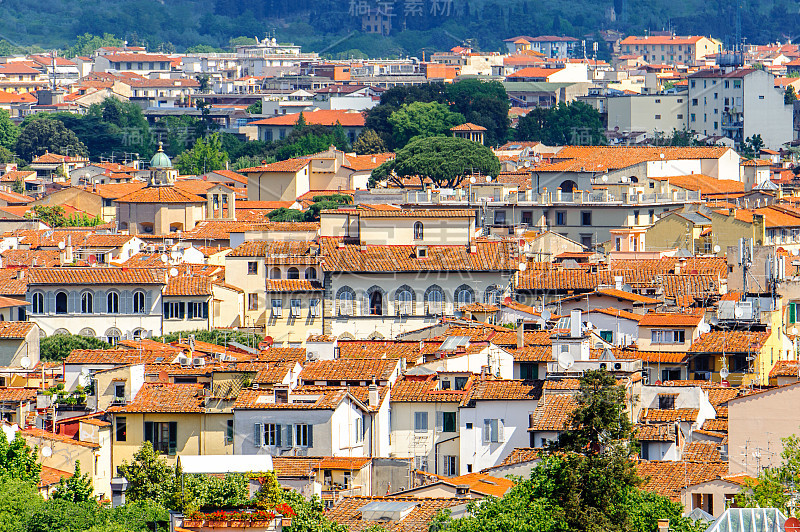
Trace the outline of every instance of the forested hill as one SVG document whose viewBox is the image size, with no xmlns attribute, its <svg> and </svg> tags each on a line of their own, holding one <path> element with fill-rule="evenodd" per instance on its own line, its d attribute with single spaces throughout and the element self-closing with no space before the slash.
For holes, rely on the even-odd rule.
<svg viewBox="0 0 800 532">
<path fill-rule="evenodd" d="M 640 34 L 648 30 L 671 29 L 679 34 L 711 35 L 730 42 L 736 34 L 736 5 L 740 4 L 741 35 L 750 43 L 765 43 L 800 36 L 800 1 L 796 0 L 594 0 L 116 0 L 50 0 L 38 4 L 23 0 L 1 0 L 0 7 L 0 54 L 21 51 L 31 46 L 62 49 L 73 46 L 78 36 L 110 34 L 134 44 L 143 44 L 152 50 L 172 51 L 230 49 L 231 39 L 243 36 L 251 38 L 273 32 L 279 41 L 300 43 L 307 50 L 323 51 L 332 57 L 420 56 L 424 52 L 448 49 L 468 39 L 481 50 L 501 50 L 503 38 L 518 35 L 556 34 L 578 37 L 591 36 L 604 29 Z M 363 6 L 379 6 L 391 6 L 393 30 L 389 37 L 361 34 L 361 19 L 356 15 Z"/>
</svg>

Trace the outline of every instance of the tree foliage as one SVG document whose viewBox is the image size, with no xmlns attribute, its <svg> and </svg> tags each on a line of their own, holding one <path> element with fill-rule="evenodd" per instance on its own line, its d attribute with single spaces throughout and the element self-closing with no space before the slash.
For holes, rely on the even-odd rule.
<svg viewBox="0 0 800 532">
<path fill-rule="evenodd" d="M 217 132 L 204 139 L 199 137 L 192 148 L 181 153 L 175 160 L 173 164 L 179 171 L 182 175 L 201 175 L 211 171 L 223 169 L 228 158 L 228 154 L 222 150 L 221 138 Z"/>
<path fill-rule="evenodd" d="M 386 152 L 386 147 L 380 136 L 372 129 L 364 129 L 353 144 L 353 151 L 359 155 L 366 155 L 382 153 Z"/>
<path fill-rule="evenodd" d="M 450 111 L 448 106 L 435 102 L 414 102 L 410 104 L 404 104 L 396 111 L 391 114 L 388 120 L 393 129 L 393 140 L 395 146 L 405 146 L 411 138 L 419 136 L 429 137 L 447 134 L 449 129 L 466 121 L 463 115 Z"/>
<path fill-rule="evenodd" d="M 263 340 L 263 336 L 256 334 L 247 333 L 233 330 L 194 330 L 190 331 L 176 332 L 153 338 L 154 341 L 169 343 L 178 341 L 179 339 L 186 340 L 190 334 L 194 334 L 195 340 L 221 346 L 225 346 L 230 342 L 235 342 L 254 347 Z"/>
<path fill-rule="evenodd" d="M 792 103 L 797 100 L 797 95 L 795 89 L 793 85 L 787 85 L 787 86 L 784 92 L 784 104 L 788 105 Z"/>
<path fill-rule="evenodd" d="M 63 227 L 92 227 L 104 224 L 104 220 L 98 216 L 93 217 L 83 213 L 77 213 L 67 216 L 62 205 L 35 205 L 31 211 L 25 213 L 25 217 L 39 220 L 52 228 Z"/>
<path fill-rule="evenodd" d="M 10 478 L 27 482 L 31 482 L 38 483 L 41 466 L 37 461 L 36 450 L 28 445 L 22 435 L 17 433 L 12 441 L 9 442 L 4 431 L 0 430 L 0 480 L 4 481 Z"/>
<path fill-rule="evenodd" d="M 555 146 L 566 145 L 601 145 L 607 142 L 599 112 L 588 104 L 578 101 L 568 103 L 561 102 L 555 107 L 549 109 L 540 107 L 534 109 L 525 116 L 519 119 L 516 134 L 517 140 L 528 141 L 539 141 L 547 145 Z"/>
<path fill-rule="evenodd" d="M 102 36 L 85 33 L 82 35 L 78 35 L 75 43 L 63 52 L 66 57 L 74 58 L 80 56 L 90 56 L 98 49 L 104 47 L 120 47 L 124 44 L 123 40 L 118 38 L 111 34 L 105 32 Z"/>
<path fill-rule="evenodd" d="M 0 109 L 0 146 L 6 149 L 14 149 L 21 129 L 11 121 L 10 114 L 6 109 Z"/>
<path fill-rule="evenodd" d="M 40 339 L 40 355 L 43 360 L 50 361 L 63 361 L 73 350 L 80 349 L 107 349 L 113 346 L 95 337 L 88 337 L 77 335 L 67 335 L 57 334 Z"/>
<path fill-rule="evenodd" d="M 326 195 L 314 196 L 312 199 L 313 203 L 304 211 L 282 207 L 271 211 L 268 215 L 269 220 L 275 222 L 294 222 L 319 221 L 320 215 L 320 211 L 336 209 L 343 205 L 348 205 L 352 203 L 352 197 L 341 194 Z"/>
<path fill-rule="evenodd" d="M 755 482 L 748 482 L 736 498 L 737 505 L 744 507 L 779 508 L 785 515 L 794 515 L 793 508 L 797 501 L 792 501 L 791 495 L 800 483 L 800 437 L 793 435 L 782 439 L 783 448 L 781 452 L 781 461 L 778 466 L 763 468 Z"/>
<path fill-rule="evenodd" d="M 80 141 L 75 133 L 67 128 L 58 120 L 40 118 L 31 121 L 22 128 L 16 143 L 16 151 L 19 157 L 27 161 L 31 161 L 37 156 L 42 154 L 46 151 L 59 154 L 80 155 L 88 155 L 87 147 Z"/>
<path fill-rule="evenodd" d="M 262 114 L 263 106 L 262 100 L 260 99 L 254 102 L 247 107 L 246 111 L 250 114 Z"/>
<path fill-rule="evenodd" d="M 133 456 L 131 462 L 123 461 L 118 468 L 118 473 L 128 481 L 126 492 L 126 500 L 133 502 L 148 501 L 157 503 L 167 508 L 177 508 L 179 504 L 176 492 L 176 478 L 175 469 L 166 462 L 153 448 L 151 442 L 145 441 L 142 446 Z"/>
<path fill-rule="evenodd" d="M 765 146 L 760 134 L 755 134 L 747 138 L 742 143 L 739 150 L 742 156 L 748 159 L 759 158 L 761 149 Z"/>
<path fill-rule="evenodd" d="M 396 158 L 381 165 L 372 172 L 371 178 L 372 184 L 386 180 L 391 180 L 402 186 L 399 178 L 419 176 L 421 180 L 430 179 L 437 187 L 452 188 L 460 184 L 464 177 L 471 174 L 478 174 L 495 177 L 500 173 L 500 164 L 491 149 L 475 142 L 455 137 L 420 137 L 414 139 L 405 146 L 396 152 Z"/>
<path fill-rule="evenodd" d="M 51 499 L 62 500 L 79 503 L 94 501 L 92 482 L 91 478 L 89 474 L 81 474 L 80 461 L 76 460 L 74 468 L 74 475 L 68 478 L 61 477 L 57 486 L 51 496 Z"/>
</svg>

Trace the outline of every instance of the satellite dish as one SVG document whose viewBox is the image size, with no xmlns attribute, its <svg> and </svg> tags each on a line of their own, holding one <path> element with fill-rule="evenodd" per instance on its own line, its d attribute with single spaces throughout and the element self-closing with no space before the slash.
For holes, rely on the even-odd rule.
<svg viewBox="0 0 800 532">
<path fill-rule="evenodd" d="M 162 254 L 160 258 L 160 259 L 163 263 L 167 263 L 169 259 L 169 258 L 166 254 Z"/>
<path fill-rule="evenodd" d="M 271 336 L 265 336 L 263 340 L 263 342 L 267 344 L 268 346 L 272 346 L 274 344 L 274 340 L 273 339 Z"/>
<path fill-rule="evenodd" d="M 718 325 L 719 321 L 717 317 L 715 316 L 710 316 L 708 320 L 708 323 L 711 325 Z"/>
<path fill-rule="evenodd" d="M 587 321 L 586 324 L 586 328 L 590 330 L 593 329 L 593 324 L 589 321 Z"/>
<path fill-rule="evenodd" d="M 476 181 L 476 179 L 473 175 L 469 180 L 471 184 L 474 184 Z"/>
<path fill-rule="evenodd" d="M 608 182 L 608 177 L 607 175 L 603 175 L 602 177 L 602 181 L 604 182 Z"/>
<path fill-rule="evenodd" d="M 485 180 L 486 180 L 487 183 L 492 181 L 490 180 L 492 179 L 491 176 L 486 176 Z"/>
<path fill-rule="evenodd" d="M 175 277 L 177 276 L 179 272 L 178 272 L 177 268 L 173 268 L 175 267 L 171 268 L 169 272 L 170 276 Z"/>
<path fill-rule="evenodd" d="M 64 241 L 62 241 L 58 243 L 58 247 L 60 250 L 64 250 L 66 246 L 65 245 Z"/>
<path fill-rule="evenodd" d="M 49 458 L 53 453 L 52 448 L 48 446 L 44 446 L 41 450 L 41 453 L 44 457 Z"/>
<path fill-rule="evenodd" d="M 542 319 L 546 321 L 548 321 L 551 317 L 551 312 L 548 310 L 543 310 L 541 314 Z"/>
<path fill-rule="evenodd" d="M 527 268 L 527 264 L 525 263 L 520 263 L 518 267 L 519 267 L 519 271 L 525 271 Z"/>
<path fill-rule="evenodd" d="M 23 369 L 29 369 L 32 365 L 32 360 L 28 357 L 26 356 L 21 359 L 20 364 Z"/>
<path fill-rule="evenodd" d="M 703 323 L 700 327 L 700 333 L 703 334 L 710 332 L 710 325 L 706 324 L 708 323 Z"/>
<path fill-rule="evenodd" d="M 729 371 L 728 369 L 723 367 L 720 371 L 720 375 L 721 379 L 727 379 L 727 378 L 729 375 Z"/>
<path fill-rule="evenodd" d="M 719 253 L 721 251 L 721 247 L 719 245 L 715 245 L 713 249 L 715 253 Z"/>
<path fill-rule="evenodd" d="M 743 316 L 743 311 L 741 307 L 737 306 L 734 309 L 734 314 L 735 318 L 739 319 L 740 318 Z"/>
<path fill-rule="evenodd" d="M 563 352 L 558 355 L 557 361 L 560 368 L 566 370 L 570 369 L 574 365 L 575 361 L 573 356 L 568 352 Z"/>
</svg>

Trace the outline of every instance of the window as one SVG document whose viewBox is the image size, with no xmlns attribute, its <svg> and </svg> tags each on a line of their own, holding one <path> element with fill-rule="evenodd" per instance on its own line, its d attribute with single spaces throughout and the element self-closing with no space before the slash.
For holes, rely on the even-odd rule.
<svg viewBox="0 0 800 532">
<path fill-rule="evenodd" d="M 270 271 L 269 279 L 281 279 L 281 273 L 280 268 L 276 267 L 273 267 Z"/>
<path fill-rule="evenodd" d="M 369 296 L 369 315 L 383 315 L 383 295 L 381 291 L 376 289 L 371 292 Z"/>
<path fill-rule="evenodd" d="M 793 302 L 789 304 L 789 309 L 788 324 L 792 324 L 796 323 L 797 319 L 797 303 Z"/>
<path fill-rule="evenodd" d="M 86 314 L 91 314 L 93 311 L 93 294 L 90 292 L 83 292 L 81 295 L 81 313 Z"/>
<path fill-rule="evenodd" d="M 661 119 L 661 115 L 660 114 L 656 114 L 655 117 L 656 120 L 660 120 Z"/>
<path fill-rule="evenodd" d="M 417 470 L 424 471 L 428 471 L 428 461 L 427 456 L 414 456 L 415 468 Z"/>
<path fill-rule="evenodd" d="M 590 211 L 581 211 L 581 222 L 582 226 L 591 226 L 592 224 L 592 212 Z"/>
<path fill-rule="evenodd" d="M 611 343 L 613 342 L 613 331 L 609 330 L 601 330 L 600 332 L 600 336 L 602 340 L 606 342 Z"/>
<path fill-rule="evenodd" d="M 300 317 L 301 313 L 301 300 L 299 299 L 292 299 L 290 302 L 291 307 L 290 316 L 293 317 Z"/>
<path fill-rule="evenodd" d="M 690 80 L 690 86 L 691 88 L 695 88 L 696 84 L 695 80 Z"/>
<path fill-rule="evenodd" d="M 634 225 L 638 225 L 639 223 L 640 211 L 638 210 L 634 210 L 633 213 L 633 221 Z"/>
<path fill-rule="evenodd" d="M 458 307 L 464 306 L 473 303 L 473 294 L 471 290 L 467 288 L 459 288 L 456 294 L 456 299 Z"/>
<path fill-rule="evenodd" d="M 278 424 L 268 423 L 264 425 L 264 437 L 263 444 L 267 446 L 281 446 L 281 426 Z"/>
<path fill-rule="evenodd" d="M 533 363 L 528 362 L 524 363 L 520 363 L 520 379 L 525 380 L 533 380 L 538 379 L 538 363 Z"/>
<path fill-rule="evenodd" d="M 527 225 L 532 225 L 533 212 L 529 211 L 523 211 L 521 217 L 521 223 Z"/>
<path fill-rule="evenodd" d="M 437 315 L 442 314 L 443 310 L 443 292 L 438 287 L 429 291 L 427 298 L 427 313 L 430 314 Z"/>
<path fill-rule="evenodd" d="M 399 316 L 409 316 L 412 312 L 412 295 L 411 291 L 407 289 L 403 289 L 398 293 L 397 300 L 398 307 L 397 311 Z"/>
<path fill-rule="evenodd" d="M 659 409 L 664 410 L 675 410 L 675 395 L 659 395 L 658 400 L 659 398 Z"/>
<path fill-rule="evenodd" d="M 133 295 L 133 314 L 145 314 L 147 309 L 145 303 L 145 293 L 142 291 L 136 291 Z"/>
<path fill-rule="evenodd" d="M 119 314 L 119 294 L 116 292 L 109 292 L 107 295 L 107 305 L 106 309 L 107 313 L 112 314 Z"/>
<path fill-rule="evenodd" d="M 456 416 L 456 412 L 439 412 L 440 416 L 440 430 L 443 432 L 457 432 Z"/>
<path fill-rule="evenodd" d="M 114 399 L 113 399 L 115 403 L 125 403 L 125 384 L 117 382 L 114 386 Z"/>
<path fill-rule="evenodd" d="M 185 313 L 185 302 L 163 302 L 163 319 L 184 319 Z"/>
<path fill-rule="evenodd" d="M 484 419 L 484 432 L 483 437 L 484 443 L 494 443 L 503 442 L 503 419 Z"/>
<path fill-rule="evenodd" d="M 653 209 L 649 209 L 648 212 L 648 220 L 650 223 L 654 223 L 656 221 L 655 218 L 655 210 Z"/>
<path fill-rule="evenodd" d="M 315 268 L 311 267 L 310 267 L 305 270 L 305 279 L 309 280 L 313 280 L 317 279 L 317 273 Z"/>
<path fill-rule="evenodd" d="M 759 95 L 758 98 L 759 100 L 763 100 L 765 99 L 764 95 Z"/>
<path fill-rule="evenodd" d="M 116 428 L 115 433 L 116 441 L 121 442 L 125 442 L 127 437 L 127 421 L 126 417 L 116 417 Z"/>
<path fill-rule="evenodd" d="M 298 268 L 294 267 L 290 267 L 287 271 L 287 279 L 299 279 L 300 277 Z"/>
<path fill-rule="evenodd" d="M 698 100 L 697 98 L 693 98 L 692 101 L 692 106 L 697 106 L 698 104 Z"/>
<path fill-rule="evenodd" d="M 250 275 L 257 275 L 258 271 L 258 262 L 256 261 L 249 261 L 247 264 L 247 274 Z"/>
<path fill-rule="evenodd" d="M 455 377 L 454 382 L 454 386 L 455 390 L 463 390 L 465 387 L 468 381 L 468 377 Z"/>
<path fill-rule="evenodd" d="M 296 424 L 295 427 L 295 438 L 294 442 L 295 446 L 304 447 L 313 447 L 312 436 L 312 425 L 306 424 Z"/>
<path fill-rule="evenodd" d="M 234 429 L 234 424 L 233 419 L 230 419 L 226 421 L 226 435 L 225 439 L 226 443 L 232 443 L 233 441 Z"/>
<path fill-rule="evenodd" d="M 567 225 L 566 218 L 566 212 L 564 211 L 556 211 L 556 225 L 562 226 Z"/>
<path fill-rule="evenodd" d="M 344 290 L 340 292 L 338 299 L 339 303 L 338 307 L 338 311 L 339 315 L 347 316 L 351 316 L 354 311 L 354 293 L 350 290 Z"/>
<path fill-rule="evenodd" d="M 33 293 L 32 302 L 32 313 L 36 314 L 40 314 L 44 313 L 44 294 L 40 292 Z"/>
<path fill-rule="evenodd" d="M 312 317 L 318 317 L 319 315 L 319 308 L 320 300 L 318 299 L 311 299 L 309 302 L 309 315 Z"/>
<path fill-rule="evenodd" d="M 733 83 L 733 87 L 736 88 L 741 88 L 741 80 L 734 80 Z"/>
<path fill-rule="evenodd" d="M 684 343 L 685 339 L 685 330 L 651 330 L 651 343 L 658 344 L 673 344 Z"/>
<path fill-rule="evenodd" d="M 414 239 L 417 240 L 422 240 L 424 235 L 423 224 L 418 221 L 414 223 L 413 229 Z"/>
<path fill-rule="evenodd" d="M 428 412 L 415 412 L 414 417 L 414 432 L 426 432 L 428 429 Z"/>
<path fill-rule="evenodd" d="M 68 297 L 66 292 L 61 291 L 56 294 L 55 304 L 56 302 L 56 309 L 55 307 L 56 314 L 67 314 L 67 305 Z"/>
<path fill-rule="evenodd" d="M 682 120 L 683 118 L 683 114 L 677 114 L 677 119 Z"/>
<path fill-rule="evenodd" d="M 456 467 L 456 456 L 450 455 L 443 455 L 443 474 L 446 476 L 456 476 L 458 473 Z"/>
<path fill-rule="evenodd" d="M 592 243 L 592 235 L 580 235 L 581 244 L 584 248 L 589 249 L 593 248 Z"/>
<path fill-rule="evenodd" d="M 177 451 L 177 422 L 148 422 L 145 422 L 145 441 L 150 441 L 155 451 L 166 454 L 175 455 Z"/>
<path fill-rule="evenodd" d="M 494 212 L 494 224 L 497 225 L 505 225 L 506 221 L 506 212 L 503 210 L 499 210 Z"/>
<path fill-rule="evenodd" d="M 696 117 L 695 113 L 691 113 L 690 116 L 690 120 L 691 122 L 695 122 L 696 121 Z"/>
<path fill-rule="evenodd" d="M 188 310 L 188 319 L 208 319 L 208 302 L 189 302 L 187 306 Z"/>
<path fill-rule="evenodd" d="M 640 457 L 644 460 L 649 460 L 649 446 L 648 442 L 640 442 Z"/>
<path fill-rule="evenodd" d="M 258 294 L 256 293 L 252 293 L 248 294 L 248 310 L 258 310 L 259 306 L 258 301 Z"/>
<path fill-rule="evenodd" d="M 365 428 L 363 418 L 357 417 L 355 420 L 355 442 L 361 442 L 364 440 Z"/>
<path fill-rule="evenodd" d="M 282 317 L 282 300 L 278 299 L 272 299 L 271 304 L 272 312 L 272 316 L 277 317 Z"/>
</svg>

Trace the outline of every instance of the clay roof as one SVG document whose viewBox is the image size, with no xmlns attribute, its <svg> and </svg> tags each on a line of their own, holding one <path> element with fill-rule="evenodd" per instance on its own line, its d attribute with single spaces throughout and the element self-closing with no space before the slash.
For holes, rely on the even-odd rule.
<svg viewBox="0 0 800 532">
<path fill-rule="evenodd" d="M 24 437 L 28 437 L 35 438 L 37 440 L 37 445 L 42 445 L 41 440 L 45 440 L 92 449 L 99 449 L 101 445 L 93 443 L 81 441 L 62 434 L 54 434 L 51 432 L 36 428 L 26 428 L 20 430 L 19 433 Z"/>
<path fill-rule="evenodd" d="M 537 172 L 601 172 L 607 170 L 617 170 L 650 161 L 660 161 L 663 153 L 665 160 L 719 159 L 731 148 L 721 147 L 661 147 L 601 146 L 597 147 L 579 146 L 565 146 L 554 156 L 551 164 L 538 167 Z"/>
<path fill-rule="evenodd" d="M 312 280 L 268 279 L 266 281 L 266 292 L 299 292 L 322 291 L 323 287 L 320 281 Z"/>
<path fill-rule="evenodd" d="M 310 362 L 305 365 L 299 376 L 300 381 L 311 384 L 316 381 L 384 381 L 389 380 L 398 367 L 398 359 L 344 359 L 340 358 L 333 360 L 323 360 Z"/>
<path fill-rule="evenodd" d="M 365 123 L 365 115 L 360 112 L 354 112 L 339 110 L 326 110 L 319 109 L 312 111 L 302 112 L 305 122 L 310 125 L 314 124 L 328 126 L 334 126 L 337 122 L 346 127 L 363 127 Z M 251 122 L 247 125 L 291 126 L 297 123 L 301 113 L 290 113 Z"/>
<path fill-rule="evenodd" d="M 309 165 L 311 161 L 306 158 L 299 158 L 295 159 L 288 159 L 286 160 L 259 166 L 240 169 L 239 172 L 243 174 L 265 172 L 297 172 Z"/>
<path fill-rule="evenodd" d="M 28 270 L 28 284 L 33 285 L 43 284 L 50 285 L 70 285 L 77 284 L 100 285 L 156 284 L 165 284 L 165 278 L 163 270 L 141 268 L 137 269 L 129 268 L 101 267 L 85 267 L 77 268 L 60 267 L 56 268 L 32 268 Z"/>
<path fill-rule="evenodd" d="M 165 350 L 152 350 L 148 349 L 141 351 L 134 349 L 124 349 L 116 348 L 114 349 L 86 349 L 74 350 L 64 359 L 64 364 L 120 365 L 150 362 L 160 357 L 164 358 L 167 357 L 172 358 L 171 354 L 165 354 Z"/>
<path fill-rule="evenodd" d="M 204 411 L 203 384 L 185 384 L 145 382 L 132 402 L 126 405 L 108 408 L 112 412 L 140 413 L 161 412 L 186 413 L 199 413 Z"/>
<path fill-rule="evenodd" d="M 300 387 L 293 390 L 290 394 L 290 400 L 306 397 L 302 402 L 274 403 L 274 395 L 271 391 L 247 389 L 242 389 L 233 406 L 237 409 L 276 409 L 299 410 L 334 410 L 348 394 L 346 388 L 328 387 L 317 387 L 313 390 L 305 390 Z"/>
<path fill-rule="evenodd" d="M 548 362 L 553 360 L 552 348 L 544 345 L 527 345 L 521 348 L 511 350 L 514 357 L 515 362 Z"/>
<path fill-rule="evenodd" d="M 492 476 L 483 472 L 474 472 L 463 475 L 452 477 L 447 477 L 430 473 L 417 473 L 423 475 L 434 483 L 441 482 L 453 486 L 468 486 L 471 492 L 497 497 L 501 497 L 516 484 L 511 479 Z M 424 484 L 416 489 L 424 488 L 427 485 Z"/>
<path fill-rule="evenodd" d="M 703 430 L 715 432 L 728 432 L 728 419 L 724 418 L 719 419 L 709 419 L 705 421 L 702 426 Z M 727 410 L 727 408 L 724 409 Z"/>
<path fill-rule="evenodd" d="M 427 378 L 423 379 L 406 376 L 396 382 L 391 391 L 391 402 L 447 402 L 460 403 L 467 393 L 467 390 L 442 390 L 438 389 L 439 383 L 432 378 Z"/>
<path fill-rule="evenodd" d="M 563 431 L 568 429 L 572 412 L 579 406 L 574 396 L 570 394 L 549 394 L 544 396 L 542 401 L 540 400 L 534 412 L 534 422 L 529 430 L 538 431 Z"/>
<path fill-rule="evenodd" d="M 432 521 L 439 512 L 446 508 L 463 505 L 465 502 L 463 498 L 416 498 L 394 497 L 343 497 L 335 506 L 326 512 L 327 517 L 347 527 L 350 532 L 361 532 L 368 528 L 378 526 L 389 532 L 427 532 Z M 378 501 L 395 502 L 408 502 L 415 505 L 412 511 L 400 521 L 368 521 L 362 519 L 360 510 L 369 503 Z"/>
<path fill-rule="evenodd" d="M 164 296 L 208 296 L 212 294 L 211 285 L 212 283 L 209 277 L 194 276 L 192 277 L 182 277 L 170 277 L 163 293 Z"/>
<path fill-rule="evenodd" d="M 668 45 L 672 44 L 677 45 L 695 44 L 703 38 L 702 36 L 646 36 L 642 37 L 634 36 L 628 36 L 619 43 L 623 45 Z"/>
<path fill-rule="evenodd" d="M 683 452 L 683 459 L 688 462 L 722 462 L 719 444 L 715 442 L 703 441 L 693 441 L 685 444 Z"/>
<path fill-rule="evenodd" d="M 29 177 L 35 177 L 36 173 L 35 171 L 16 170 L 7 172 L 0 177 L 0 181 L 5 182 L 12 182 L 18 180 L 22 180 Z"/>
<path fill-rule="evenodd" d="M 758 352 L 766 341 L 770 334 L 769 331 L 762 332 L 750 331 L 712 331 L 708 333 L 703 334 L 696 340 L 692 344 L 688 351 L 692 353 L 747 353 Z"/>
<path fill-rule="evenodd" d="M 35 323 L 29 322 L 8 321 L 10 322 L 0 322 L 0 339 L 21 339 L 26 337 L 33 327 Z"/>
<path fill-rule="evenodd" d="M 646 408 L 641 410 L 639 418 L 639 423 L 659 423 L 679 421 L 683 421 L 696 422 L 700 410 L 696 408 L 679 408 L 670 410 L 664 409 Z"/>
<path fill-rule="evenodd" d="M 505 466 L 537 460 L 541 457 L 541 450 L 534 448 L 514 448 L 509 455 L 502 460 L 499 466 Z"/>
<path fill-rule="evenodd" d="M 458 132 L 461 131 L 488 131 L 485 127 L 468 122 L 463 124 L 450 128 L 450 131 Z M 558 70 L 553 70 L 554 73 Z"/>
<path fill-rule="evenodd" d="M 595 312 L 619 318 L 627 319 L 639 322 L 643 316 L 639 314 L 635 314 L 621 309 L 616 309 L 609 307 L 610 308 L 598 309 L 593 309 L 589 312 L 590 314 Z"/>
<path fill-rule="evenodd" d="M 634 426 L 636 440 L 642 441 L 675 442 L 675 429 L 673 424 L 664 423 L 662 424 L 638 424 Z"/>
<path fill-rule="evenodd" d="M 114 199 L 119 203 L 152 203 L 156 204 L 171 203 L 204 203 L 207 201 L 199 196 L 182 190 L 176 186 L 164 185 L 166 186 L 148 186 L 132 192 L 124 196 Z"/>
<path fill-rule="evenodd" d="M 116 199 L 127 195 L 146 187 L 146 183 L 138 181 L 126 183 L 116 183 L 97 185 L 95 189 L 96 193 L 105 199 Z"/>
<path fill-rule="evenodd" d="M 639 325 L 642 327 L 697 327 L 703 318 L 703 314 L 673 313 L 666 313 L 648 312 L 642 316 Z"/>
<path fill-rule="evenodd" d="M 40 480 L 38 484 L 38 488 L 44 488 L 59 484 L 61 478 L 67 479 L 72 477 L 73 473 L 42 465 L 40 473 Z"/>
<path fill-rule="evenodd" d="M 794 360 L 778 360 L 768 374 L 770 378 L 781 376 L 798 377 L 800 369 L 800 364 Z"/>
<path fill-rule="evenodd" d="M 368 246 L 363 252 L 358 244 L 345 244 L 342 248 L 338 247 L 339 239 L 324 237 L 319 239 L 321 244 L 323 261 L 319 262 L 325 271 L 372 272 L 413 271 L 491 271 L 516 269 L 517 263 L 515 256 L 517 246 L 516 242 L 477 240 L 475 253 L 471 253 L 466 246 L 428 246 L 426 258 L 417 258 L 412 245 Z"/>
<path fill-rule="evenodd" d="M 395 158 L 395 153 L 391 152 L 382 153 L 369 155 L 347 155 L 347 166 L 356 171 L 360 171 L 373 170 L 385 162 Z"/>
<path fill-rule="evenodd" d="M 676 186 L 688 190 L 699 191 L 703 194 L 722 194 L 739 193 L 744 192 L 744 183 L 737 180 L 729 179 L 718 179 L 702 174 L 693 174 L 689 175 L 662 177 L 651 177 L 652 180 L 668 181 L 670 185 Z"/>
<path fill-rule="evenodd" d="M 544 381 L 538 380 L 534 381 L 487 379 L 480 379 L 471 386 L 467 395 L 461 404 L 465 405 L 474 401 L 490 401 L 494 400 L 505 401 L 539 400 L 542 394 L 543 386 Z"/>
<path fill-rule="evenodd" d="M 638 475 L 645 479 L 641 489 L 655 492 L 679 503 L 680 501 L 681 490 L 686 487 L 723 477 L 728 474 L 728 466 L 726 462 L 697 462 L 675 461 L 651 461 L 649 462 L 641 462 L 636 465 Z"/>
<path fill-rule="evenodd" d="M 13 402 L 32 401 L 36 399 L 37 393 L 37 388 L 4 387 L 0 387 L 0 402 Z"/>
<path fill-rule="evenodd" d="M 420 343 L 416 341 L 382 340 L 343 340 L 339 339 L 337 344 L 340 358 L 360 359 L 365 358 L 403 358 L 410 362 L 415 362 L 420 356 Z"/>
</svg>

